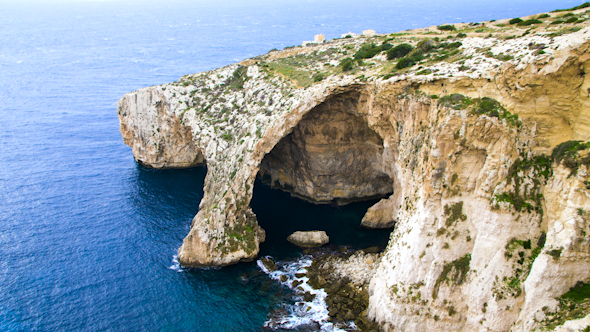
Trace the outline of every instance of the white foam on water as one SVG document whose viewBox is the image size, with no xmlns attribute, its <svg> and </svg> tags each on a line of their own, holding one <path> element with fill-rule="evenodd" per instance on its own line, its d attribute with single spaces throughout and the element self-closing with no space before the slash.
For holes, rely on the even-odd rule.
<svg viewBox="0 0 590 332">
<path fill-rule="evenodd" d="M 347 330 L 356 330 L 356 326 L 353 321 L 342 327 L 348 329 L 344 330 L 329 321 L 328 307 L 325 301 L 327 294 L 323 289 L 318 290 L 314 289 L 308 284 L 309 278 L 304 276 L 299 278 L 295 274 L 301 274 L 306 272 L 306 268 L 312 265 L 312 257 L 308 255 L 302 257 L 295 261 L 285 262 L 276 262 L 278 269 L 272 272 L 268 270 L 261 260 L 257 260 L 257 264 L 263 272 L 269 275 L 271 279 L 275 280 L 292 290 L 296 295 L 297 301 L 293 304 L 286 307 L 287 314 L 271 318 L 265 322 L 264 326 L 273 329 L 287 329 L 308 328 L 312 326 L 317 326 L 319 331 L 330 332 L 346 332 Z M 312 301 L 306 302 L 303 299 L 303 295 L 307 292 L 315 296 Z M 286 280 L 282 281 L 280 276 L 285 276 Z M 296 280 L 300 284 L 293 287 Z M 268 256 L 265 258 L 272 258 Z"/>
<path fill-rule="evenodd" d="M 173 265 L 172 265 L 168 268 L 177 272 L 182 272 L 184 271 L 179 262 L 178 263 L 177 255 L 174 255 L 172 261 Z"/>
</svg>

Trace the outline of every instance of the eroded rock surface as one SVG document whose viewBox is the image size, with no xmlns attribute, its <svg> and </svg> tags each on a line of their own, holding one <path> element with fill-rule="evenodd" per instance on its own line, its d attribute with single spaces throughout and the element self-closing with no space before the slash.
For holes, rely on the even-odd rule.
<svg viewBox="0 0 590 332">
<path fill-rule="evenodd" d="M 188 167 L 207 162 L 207 172 L 200 208 L 179 251 L 178 259 L 183 266 L 221 266 L 254 259 L 265 236 L 249 206 L 254 182 L 258 174 L 280 188 L 314 202 L 344 202 L 369 197 L 386 196 L 368 211 L 362 223 L 369 227 L 396 227 L 370 281 L 367 315 L 386 331 L 530 331 L 580 318 L 561 297 L 578 283 L 590 283 L 590 182 L 586 147 L 581 149 L 579 158 L 554 159 L 552 152 L 560 143 L 590 139 L 590 61 L 588 20 L 573 26 L 558 22 L 560 13 L 549 13 L 530 32 L 507 21 L 484 22 L 479 33 L 468 25 L 456 24 L 468 37 L 448 40 L 445 31 L 414 67 L 393 69 L 400 60 L 387 60 L 385 52 L 352 64 L 349 71 L 339 65 L 364 45 L 406 42 L 421 48 L 419 41 L 433 37 L 432 31 L 416 30 L 404 35 L 343 39 L 316 46 L 271 53 L 205 73 L 189 75 L 172 84 L 146 88 L 125 95 L 117 104 L 122 135 L 139 163 L 158 168 Z M 579 9 L 571 14 L 584 19 L 589 15 Z"/>
<path fill-rule="evenodd" d="M 261 177 L 276 187 L 289 191 L 294 195 L 318 203 L 329 203 L 334 201 L 341 204 L 356 200 L 362 200 L 391 194 L 393 189 L 392 179 L 384 172 L 383 159 L 383 141 L 376 132 L 369 128 L 365 120 L 361 117 L 359 108 L 365 107 L 359 92 L 355 90 L 353 93 L 336 95 L 316 107 L 304 116 L 291 133 L 281 140 L 263 160 L 260 167 Z"/>
</svg>

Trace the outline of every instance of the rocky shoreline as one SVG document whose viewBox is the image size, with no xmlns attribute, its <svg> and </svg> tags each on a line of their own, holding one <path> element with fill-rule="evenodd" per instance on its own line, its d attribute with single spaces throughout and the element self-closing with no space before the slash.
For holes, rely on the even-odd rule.
<svg viewBox="0 0 590 332">
<path fill-rule="evenodd" d="M 369 303 L 369 284 L 382 255 L 377 247 L 367 249 L 350 252 L 327 253 L 316 257 L 311 265 L 307 270 L 310 285 L 316 289 L 323 289 L 327 292 L 326 302 L 328 306 L 328 313 L 332 322 L 343 323 L 353 320 L 359 331 L 380 331 L 379 326 L 367 316 L 367 310 Z"/>
<path fill-rule="evenodd" d="M 349 331 L 380 331 L 379 325 L 367 316 L 367 310 L 369 302 L 369 283 L 381 258 L 381 253 L 379 247 L 372 247 L 360 250 L 352 250 L 342 246 L 336 250 L 327 248 L 319 249 L 307 249 L 305 258 L 310 263 L 294 274 L 295 279 L 290 280 L 287 274 L 281 274 L 277 279 L 302 297 L 302 302 L 312 302 L 317 295 L 314 291 L 326 292 L 322 300 L 327 310 L 327 322 L 331 322 L 336 328 L 343 328 Z M 277 263 L 270 257 L 261 257 L 258 264 L 268 274 L 279 270 Z M 283 310 L 279 310 L 273 314 L 277 320 Z M 305 284 L 310 286 L 313 290 L 306 289 L 300 286 Z"/>
<path fill-rule="evenodd" d="M 117 104 L 122 134 L 138 162 L 158 168 L 188 167 L 207 164 L 203 198 L 178 255 L 179 264 L 190 267 L 223 266 L 256 259 L 265 234 L 250 206 L 255 178 L 263 177 L 273 186 L 310 201 L 337 204 L 372 197 L 385 197 L 367 211 L 361 224 L 371 228 L 395 226 L 386 249 L 372 265 L 366 261 L 368 254 L 318 260 L 308 278 L 305 269 L 313 265 L 310 258 L 293 266 L 289 273 L 270 272 L 271 277 L 291 288 L 301 287 L 314 305 L 302 301 L 296 312 L 317 314 L 316 320 L 328 324 L 365 312 L 385 330 L 420 331 L 528 331 L 566 323 L 553 317 L 583 318 L 590 296 L 577 295 L 578 303 L 562 297 L 590 285 L 590 154 L 590 30 L 590 3 L 566 10 L 495 21 L 452 24 L 368 37 L 344 38 L 318 45 L 275 51 L 215 70 L 182 77 L 178 82 L 146 88 L 125 95 Z M 352 269 L 359 263 L 374 266 L 369 279 Z M 319 286 L 325 279 L 329 292 L 314 290 L 306 281 L 311 279 Z M 367 279 L 369 297 L 367 310 L 363 309 Z"/>
</svg>

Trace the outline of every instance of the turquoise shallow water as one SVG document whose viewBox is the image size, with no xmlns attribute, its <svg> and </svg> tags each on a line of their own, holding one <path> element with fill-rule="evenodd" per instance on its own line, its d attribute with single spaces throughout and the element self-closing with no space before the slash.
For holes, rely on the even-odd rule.
<svg viewBox="0 0 590 332">
<path fill-rule="evenodd" d="M 277 48 L 298 44 L 321 32 L 331 39 L 345 32 L 372 28 L 381 33 L 457 21 L 468 22 L 523 15 L 580 4 L 572 1 L 417 1 L 247 1 L 63 1 L 0 1 L 0 251 L 0 330 L 5 331 L 259 331 L 272 310 L 289 300 L 289 291 L 261 272 L 254 263 L 209 270 L 179 270 L 172 260 L 198 209 L 205 169 L 155 171 L 139 167 L 133 160 L 130 149 L 123 144 L 118 129 L 116 102 L 126 91 L 176 80 L 181 76 L 218 67 Z M 356 226 L 369 202 L 339 208 L 309 205 L 257 183 L 252 205 L 269 237 L 261 252 L 282 260 L 299 256 L 300 252 L 285 242 L 286 235 L 297 228 L 327 228 L 335 244 L 362 246 L 386 243 L 387 233 L 361 230 Z"/>
</svg>

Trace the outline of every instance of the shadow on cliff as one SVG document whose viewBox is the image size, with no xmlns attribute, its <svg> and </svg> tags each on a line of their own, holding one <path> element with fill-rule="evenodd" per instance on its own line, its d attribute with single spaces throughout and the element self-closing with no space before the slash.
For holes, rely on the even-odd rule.
<svg viewBox="0 0 590 332">
<path fill-rule="evenodd" d="M 376 230 L 367 229 L 360 226 L 361 221 L 368 208 L 379 200 L 373 200 L 351 203 L 345 206 L 323 205 L 314 204 L 291 196 L 290 194 L 279 189 L 274 189 L 257 179 L 255 183 L 252 201 L 250 205 L 257 216 L 260 225 L 266 232 L 266 241 L 261 246 L 260 256 L 270 255 L 278 259 L 283 259 L 299 255 L 301 251 L 285 239 L 294 231 L 321 230 L 326 231 L 330 238 L 329 246 L 351 246 L 358 249 L 374 246 L 379 246 L 382 250 L 387 244 L 392 229 Z"/>
</svg>

